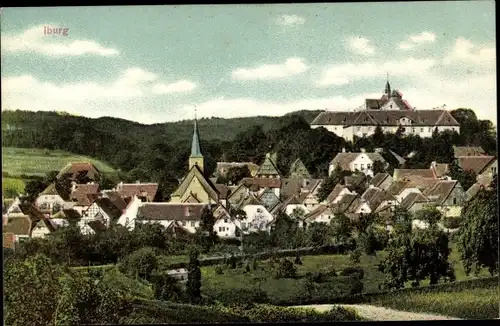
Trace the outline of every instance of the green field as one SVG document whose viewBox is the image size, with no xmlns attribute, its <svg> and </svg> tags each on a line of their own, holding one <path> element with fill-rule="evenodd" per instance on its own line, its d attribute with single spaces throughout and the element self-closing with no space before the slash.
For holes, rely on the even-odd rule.
<svg viewBox="0 0 500 326">
<path fill-rule="evenodd" d="M 22 148 L 2 147 L 2 172 L 7 173 L 9 177 L 20 177 L 21 175 L 32 176 L 45 176 L 47 172 L 60 170 L 69 163 L 74 162 L 90 162 L 94 164 L 96 168 L 104 173 L 111 173 L 115 171 L 114 169 L 105 163 L 88 157 L 57 150 L 31 149 Z"/>
<path fill-rule="evenodd" d="M 13 198 L 15 197 L 19 194 L 23 194 L 25 189 L 25 181 L 19 178 L 3 177 L 2 180 L 2 194 L 7 198 Z"/>
<path fill-rule="evenodd" d="M 371 304 L 399 310 L 426 313 L 433 313 L 452 317 L 456 317 L 466 319 L 491 319 L 499 317 L 500 287 L 498 286 L 493 288 L 480 288 L 468 289 L 460 291 L 446 291 L 422 293 L 407 293 L 391 295 L 373 301 Z"/>
</svg>

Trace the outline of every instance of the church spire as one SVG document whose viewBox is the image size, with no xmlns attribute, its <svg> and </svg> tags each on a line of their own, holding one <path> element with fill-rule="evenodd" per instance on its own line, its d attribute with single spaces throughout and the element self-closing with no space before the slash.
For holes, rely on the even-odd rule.
<svg viewBox="0 0 500 326">
<path fill-rule="evenodd" d="M 196 158 L 199 157 L 203 157 L 202 153 L 201 155 L 201 150 L 199 140 L 199 136 L 197 123 L 196 108 L 195 110 L 194 129 L 193 136 L 192 140 L 191 153 L 190 157 Z"/>
<path fill-rule="evenodd" d="M 387 72 L 387 80 L 385 88 L 385 95 L 386 93 L 387 97 L 390 97 L 391 95 L 391 89 L 389 81 L 389 75 Z"/>
</svg>

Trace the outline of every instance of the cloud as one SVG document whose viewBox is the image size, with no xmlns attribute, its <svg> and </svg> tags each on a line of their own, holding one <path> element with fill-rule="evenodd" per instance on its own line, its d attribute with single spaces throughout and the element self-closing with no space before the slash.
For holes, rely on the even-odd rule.
<svg viewBox="0 0 500 326">
<path fill-rule="evenodd" d="M 410 36 L 408 40 L 404 41 L 399 45 L 399 49 L 403 50 L 407 50 L 411 49 L 420 44 L 425 43 L 431 43 L 435 41 L 436 40 L 436 36 L 433 32 L 424 31 L 422 33 Z"/>
<path fill-rule="evenodd" d="M 177 82 L 169 84 L 159 83 L 153 86 L 153 90 L 152 88 L 153 93 L 158 94 L 166 94 L 170 93 L 187 92 L 192 90 L 197 86 L 194 83 L 187 80 L 182 80 Z"/>
<path fill-rule="evenodd" d="M 285 78 L 305 72 L 309 67 L 305 64 L 304 59 L 298 58 L 288 58 L 285 63 L 281 64 L 266 64 L 258 67 L 252 68 L 241 68 L 235 69 L 232 73 L 233 79 L 242 80 L 264 80 Z"/>
<path fill-rule="evenodd" d="M 496 59 L 496 50 L 495 46 L 486 46 L 478 47 L 471 42 L 471 41 L 461 37 L 456 40 L 453 49 L 450 55 L 445 58 L 444 62 L 447 64 L 457 62 L 479 64 L 490 64 L 495 63 Z"/>
<path fill-rule="evenodd" d="M 436 60 L 430 58 L 424 59 L 416 59 L 412 57 L 399 61 L 376 62 L 374 61 L 356 64 L 352 63 L 343 64 L 330 66 L 324 70 L 321 77 L 317 82 L 317 86 L 321 87 L 335 85 L 344 85 L 349 83 L 355 79 L 370 78 L 377 77 L 382 78 L 388 71 L 391 76 L 411 76 L 421 74 L 427 71 L 436 64 Z"/>
<path fill-rule="evenodd" d="M 371 45 L 371 41 L 365 38 L 361 37 L 352 37 L 347 40 L 346 44 L 347 48 L 354 52 L 355 53 L 368 56 L 373 55 L 375 52 L 375 48 Z"/>
<path fill-rule="evenodd" d="M 30 28 L 19 34 L 15 35 L 2 35 L 2 51 L 17 53 L 35 53 L 47 56 L 59 57 L 62 56 L 78 56 L 86 54 L 92 54 L 102 56 L 115 56 L 119 54 L 118 50 L 106 47 L 94 41 L 86 40 L 71 40 L 71 27 L 68 32 L 68 36 L 57 35 L 44 35 L 44 26 L 59 26 L 56 24 L 48 24 L 46 25 L 41 25 Z"/>
<path fill-rule="evenodd" d="M 276 23 L 279 25 L 286 26 L 290 26 L 303 25 L 305 22 L 305 18 L 301 17 L 297 15 L 281 15 L 276 19 Z"/>
</svg>

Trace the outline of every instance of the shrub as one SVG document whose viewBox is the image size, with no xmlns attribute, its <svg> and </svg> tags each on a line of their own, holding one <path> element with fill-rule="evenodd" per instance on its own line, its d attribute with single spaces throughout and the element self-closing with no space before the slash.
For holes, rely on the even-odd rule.
<svg viewBox="0 0 500 326">
<path fill-rule="evenodd" d="M 462 223 L 462 221 L 461 217 L 444 217 L 442 221 L 443 226 L 448 229 L 455 229 L 460 227 Z"/>
<path fill-rule="evenodd" d="M 364 277 L 364 272 L 363 268 L 359 267 L 348 267 L 344 269 L 340 272 L 341 277 L 342 276 L 356 276 L 361 279 Z"/>
<path fill-rule="evenodd" d="M 223 274 L 223 269 L 221 265 L 217 265 L 215 268 L 215 270 L 216 274 L 221 275 Z"/>
<path fill-rule="evenodd" d="M 302 265 L 302 262 L 300 256 L 297 254 L 295 258 L 294 264 L 295 263 L 297 265 Z"/>
<path fill-rule="evenodd" d="M 178 281 L 166 273 L 161 275 L 154 275 L 151 279 L 152 287 L 155 299 L 160 300 L 181 301 L 183 298 L 183 293 Z"/>
<path fill-rule="evenodd" d="M 277 270 L 275 274 L 275 278 L 279 279 L 280 278 L 292 278 L 296 276 L 296 268 L 292 262 L 286 259 L 283 259 L 279 264 Z"/>
<path fill-rule="evenodd" d="M 147 280 L 150 278 L 153 272 L 158 266 L 158 261 L 155 252 L 153 248 L 145 247 L 147 248 L 142 248 L 135 251 L 130 254 L 123 259 L 120 265 L 120 269 L 127 274 L 133 277 L 140 277 Z"/>
</svg>

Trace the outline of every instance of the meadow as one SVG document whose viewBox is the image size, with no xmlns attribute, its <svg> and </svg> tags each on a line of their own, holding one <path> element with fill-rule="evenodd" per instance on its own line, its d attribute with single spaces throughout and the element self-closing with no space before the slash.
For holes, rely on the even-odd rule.
<svg viewBox="0 0 500 326">
<path fill-rule="evenodd" d="M 92 162 L 97 168 L 104 173 L 113 173 L 115 170 L 107 164 L 101 161 L 88 157 L 57 150 L 36 149 L 28 148 L 2 147 L 2 172 L 7 174 L 10 177 L 16 178 L 34 176 L 44 176 L 51 171 L 59 171 L 70 162 Z"/>
</svg>

